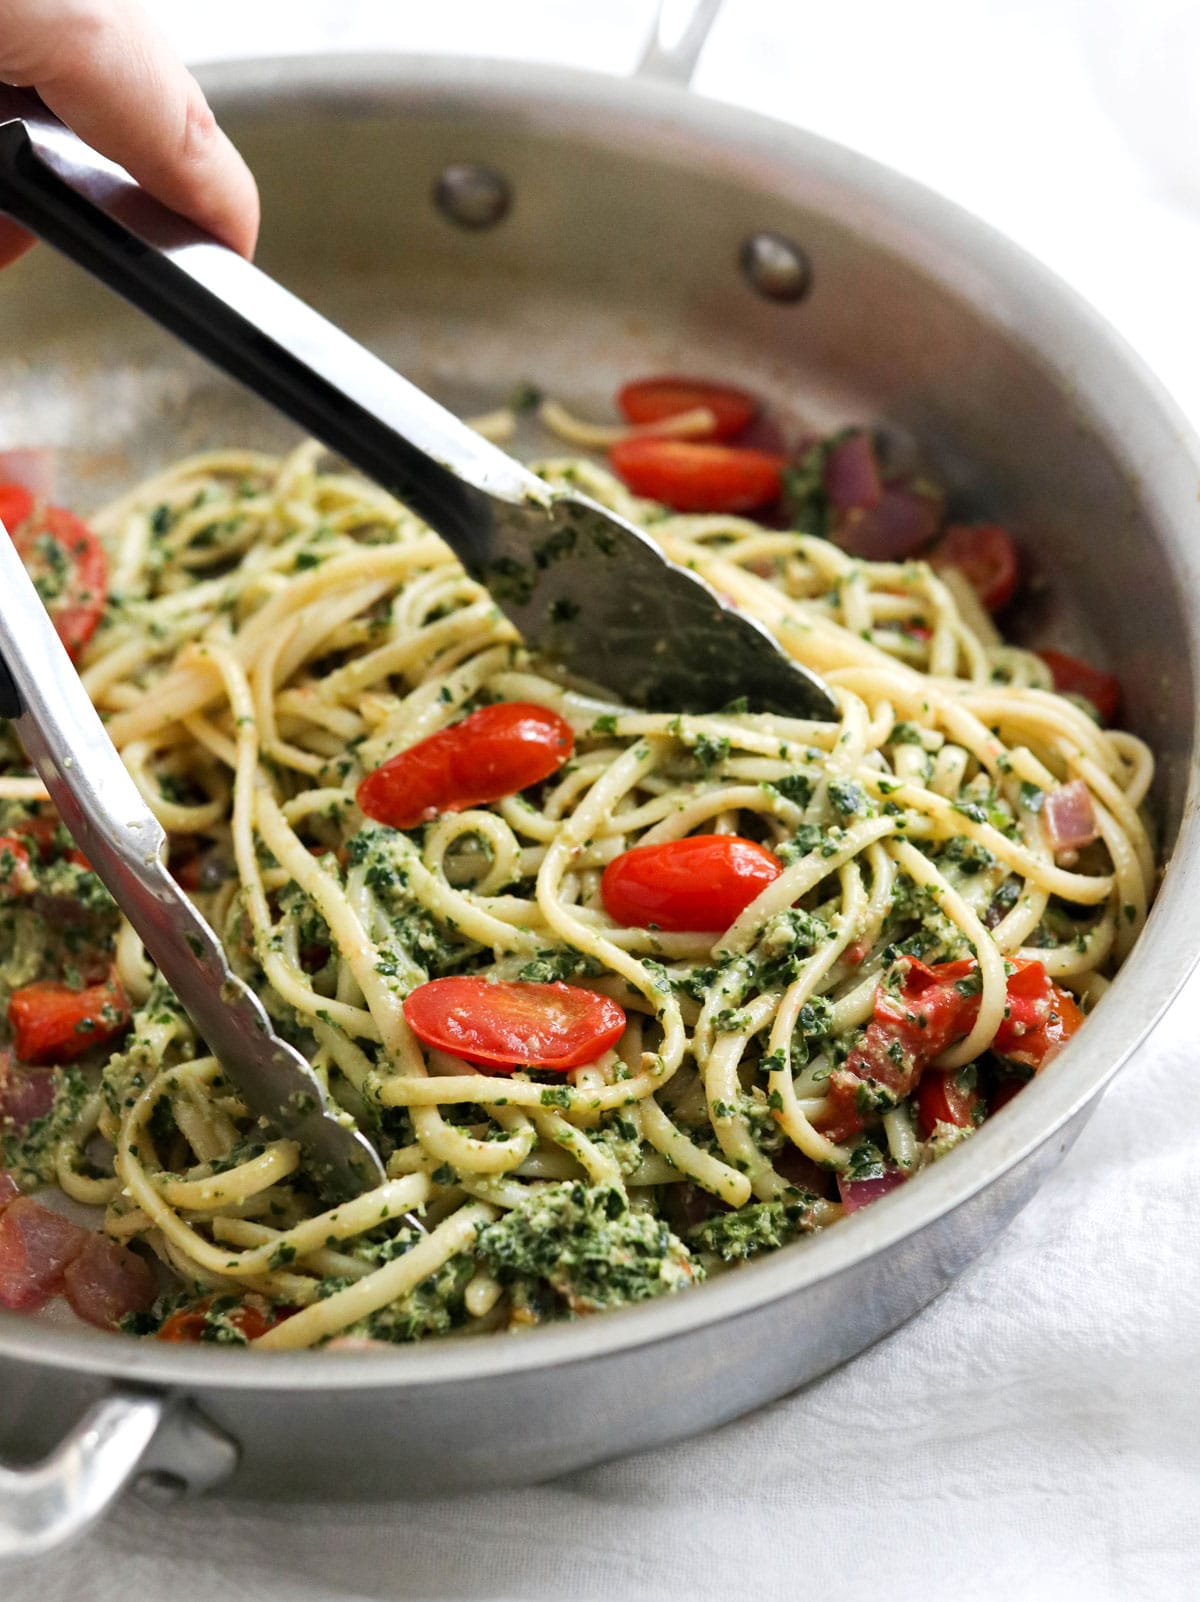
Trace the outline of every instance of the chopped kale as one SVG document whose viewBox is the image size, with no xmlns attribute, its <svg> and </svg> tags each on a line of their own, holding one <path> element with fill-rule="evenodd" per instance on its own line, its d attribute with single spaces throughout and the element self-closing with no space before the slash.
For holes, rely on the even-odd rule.
<svg viewBox="0 0 1200 1602">
<path fill-rule="evenodd" d="M 773 787 L 779 794 L 803 808 L 809 804 L 812 798 L 814 786 L 810 778 L 800 773 L 793 773 L 773 781 Z"/>
<path fill-rule="evenodd" d="M 966 835 L 953 836 L 943 847 L 940 854 L 943 861 L 958 865 L 966 874 L 973 874 L 987 870 L 995 866 L 996 859 L 988 849 Z"/>
<path fill-rule="evenodd" d="M 515 385 L 508 398 L 508 407 L 519 414 L 533 411 L 542 403 L 543 393 L 539 387 L 527 380 L 522 380 Z"/>
<path fill-rule="evenodd" d="M 446 1334 L 466 1321 L 464 1294 L 474 1270 L 474 1262 L 470 1254 L 460 1254 L 452 1258 L 405 1297 L 387 1305 L 347 1328 L 343 1334 L 396 1343 L 406 1343 Z"/>
<path fill-rule="evenodd" d="M 581 977 L 596 977 L 605 971 L 603 967 L 593 959 L 570 948 L 539 950 L 534 959 L 521 968 L 518 979 L 525 982 L 546 983 L 570 980 Z"/>
<path fill-rule="evenodd" d="M 476 1251 L 503 1282 L 518 1277 L 545 1280 L 566 1303 L 572 1313 L 583 1314 L 647 1299 L 678 1290 L 703 1277 L 684 1244 L 657 1217 L 632 1208 L 623 1190 L 615 1186 L 592 1186 L 573 1181 L 547 1186 L 480 1232 Z"/>
<path fill-rule="evenodd" d="M 783 507 L 790 526 L 798 532 L 823 538 L 829 534 L 832 517 L 831 507 L 824 489 L 824 468 L 830 449 L 840 435 L 814 443 L 782 474 Z"/>
<path fill-rule="evenodd" d="M 853 781 L 831 780 L 828 786 L 828 794 L 831 805 L 836 813 L 843 817 L 870 815 L 871 804 L 862 787 Z"/>
<path fill-rule="evenodd" d="M 881 1151 L 878 1147 L 868 1140 L 863 1140 L 852 1151 L 850 1161 L 845 1172 L 846 1178 L 851 1181 L 869 1180 L 884 1177 L 888 1170 Z"/>
<path fill-rule="evenodd" d="M 700 766 L 702 773 L 707 775 L 728 758 L 731 743 L 728 737 L 710 737 L 702 734 L 697 737 L 692 748 L 693 754 Z"/>
<path fill-rule="evenodd" d="M 714 1214 L 690 1231 L 687 1244 L 695 1251 L 714 1253 L 726 1261 L 742 1260 L 779 1247 L 816 1227 L 813 1216 L 813 1205 L 815 1198 L 798 1193 L 795 1197 L 754 1204 L 738 1209 Z"/>
</svg>

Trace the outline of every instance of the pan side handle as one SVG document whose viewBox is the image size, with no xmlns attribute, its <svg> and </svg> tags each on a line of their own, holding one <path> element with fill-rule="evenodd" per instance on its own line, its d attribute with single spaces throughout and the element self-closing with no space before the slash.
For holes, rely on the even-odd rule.
<svg viewBox="0 0 1200 1602">
<path fill-rule="evenodd" d="M 187 1405 L 174 1406 L 165 1395 L 124 1389 L 114 1391 L 93 1405 L 61 1444 L 43 1461 L 23 1470 L 0 1467 L 0 1567 L 45 1555 L 82 1535 L 111 1505 L 137 1475 L 149 1492 L 165 1499 L 211 1488 L 230 1475 L 238 1459 L 236 1446 Z"/>
<path fill-rule="evenodd" d="M 723 5 L 723 0 L 658 0 L 654 24 L 633 76 L 673 83 L 685 88 L 689 86 L 712 27 Z"/>
</svg>

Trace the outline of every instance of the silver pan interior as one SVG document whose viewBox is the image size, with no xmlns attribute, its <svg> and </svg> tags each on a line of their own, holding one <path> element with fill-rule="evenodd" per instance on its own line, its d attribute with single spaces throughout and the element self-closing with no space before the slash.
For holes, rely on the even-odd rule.
<svg viewBox="0 0 1200 1602">
<path fill-rule="evenodd" d="M 1120 673 L 1131 720 L 1162 760 L 1157 801 L 1170 870 L 1146 934 L 1084 1038 L 997 1120 L 915 1185 L 832 1231 L 680 1299 L 526 1337 L 357 1357 L 160 1349 L 0 1315 L 0 1358 L 9 1379 L 0 1450 L 26 1458 L 116 1377 L 187 1393 L 243 1444 L 240 1484 L 261 1494 L 320 1488 L 356 1493 L 538 1477 L 707 1426 L 813 1377 L 892 1329 L 927 1300 L 1004 1225 L 1071 1141 L 1098 1092 L 1159 1016 L 1191 963 L 1189 904 L 1197 879 L 1195 792 L 1200 573 L 1196 535 L 1197 441 L 1113 333 L 1028 258 L 944 201 L 819 139 L 664 88 L 476 62 L 341 59 L 240 65 L 208 74 L 220 114 L 258 173 L 265 205 L 261 263 L 450 405 L 485 410 L 527 377 L 587 413 L 601 414 L 624 377 L 656 370 L 695 370 L 745 383 L 800 427 L 878 420 L 951 488 L 957 509 L 1011 520 L 1047 587 L 1023 624 L 1028 636 L 1084 652 Z M 286 444 L 292 430 L 42 249 L 0 281 L 0 444 L 63 446 L 61 495 L 87 507 L 188 449 L 221 443 Z M 474 233 L 449 224 L 430 200 L 439 172 L 458 160 L 485 160 L 513 183 L 513 208 L 500 227 Z M 809 253 L 814 288 L 799 305 L 757 297 L 737 271 L 741 242 L 762 228 L 787 234 Z"/>
</svg>

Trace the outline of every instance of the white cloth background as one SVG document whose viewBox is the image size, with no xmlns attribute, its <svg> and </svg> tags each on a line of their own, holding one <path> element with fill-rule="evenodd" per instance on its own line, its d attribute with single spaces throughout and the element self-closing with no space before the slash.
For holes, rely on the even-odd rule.
<svg viewBox="0 0 1200 1602">
<path fill-rule="evenodd" d="M 164 1513 L 129 1501 L 82 1546 L 0 1581 L 8 1602 L 276 1602 L 498 1602 L 502 1599 L 637 1602 L 885 1596 L 889 1601 L 1120 1602 L 1200 1597 L 1200 1399 L 1194 1357 L 1200 1345 L 1200 1207 L 1192 1041 L 1200 984 L 1194 983 L 1105 1100 L 1072 1154 L 1012 1228 L 934 1307 L 850 1366 L 799 1394 L 705 1438 L 532 1489 L 379 1506 L 275 1508 L 211 1502 Z M 1194 307 L 1200 272 L 1200 7 L 1192 0 L 866 0 L 840 6 L 784 0 L 729 0 L 697 78 L 700 90 L 805 124 L 906 170 L 999 224 L 1072 280 L 1123 330 L 1200 422 L 1200 341 Z M 464 49 L 626 71 L 649 24 L 649 1 L 450 0 L 425 8 L 377 0 L 156 0 L 153 8 L 193 61 L 237 54 L 360 48 Z"/>
</svg>

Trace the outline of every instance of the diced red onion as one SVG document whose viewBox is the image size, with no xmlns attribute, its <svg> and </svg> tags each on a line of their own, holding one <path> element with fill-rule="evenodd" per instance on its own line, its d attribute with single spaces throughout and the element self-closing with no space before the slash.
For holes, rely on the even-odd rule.
<svg viewBox="0 0 1200 1602">
<path fill-rule="evenodd" d="M 1079 849 L 1098 838 L 1099 832 L 1091 795 L 1084 780 L 1076 779 L 1048 793 L 1045 798 L 1041 813 L 1044 834 L 1051 851 L 1058 852 Z"/>
<path fill-rule="evenodd" d="M 906 1176 L 901 1170 L 890 1170 L 875 1178 L 856 1180 L 847 1180 L 839 1173 L 837 1180 L 838 1188 L 843 1206 L 847 1214 L 855 1212 L 877 1200 L 905 1183 Z"/>
<path fill-rule="evenodd" d="M 54 499 L 57 479 L 57 454 L 52 447 L 27 447 L 0 451 L 0 481 L 20 484 L 38 499 Z"/>
<path fill-rule="evenodd" d="M 0 1058 L 0 1117 L 10 1122 L 19 1131 L 48 1113 L 53 1105 L 55 1094 L 55 1078 L 52 1070 L 24 1067 Z"/>
<path fill-rule="evenodd" d="M 837 442 L 829 451 L 823 467 L 823 488 L 832 506 L 839 512 L 874 508 L 879 504 L 883 489 L 873 443 L 868 433 L 857 431 Z"/>
<path fill-rule="evenodd" d="M 64 1289 L 68 1302 L 79 1317 L 102 1328 L 111 1328 L 123 1317 L 131 1313 L 148 1310 L 155 1300 L 157 1288 L 154 1272 L 143 1259 L 119 1243 L 99 1234 L 88 1234 L 78 1253 L 66 1267 L 64 1274 Z"/>
<path fill-rule="evenodd" d="M 941 497 L 934 492 L 898 482 L 885 485 L 876 505 L 843 513 L 835 531 L 836 542 L 850 554 L 867 560 L 890 562 L 905 560 L 918 552 L 932 540 L 940 528 L 943 510 Z"/>
<path fill-rule="evenodd" d="M 36 1310 L 63 1288 L 65 1271 L 84 1246 L 90 1232 L 23 1196 L 10 1201 L 0 1216 L 0 1306 L 15 1310 Z"/>
</svg>

